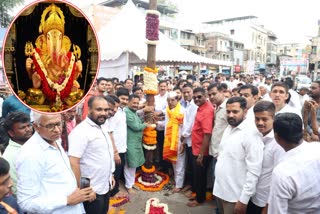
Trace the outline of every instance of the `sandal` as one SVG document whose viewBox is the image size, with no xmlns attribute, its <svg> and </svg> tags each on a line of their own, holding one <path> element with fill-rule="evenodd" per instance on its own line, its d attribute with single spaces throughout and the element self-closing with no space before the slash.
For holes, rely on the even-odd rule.
<svg viewBox="0 0 320 214">
<path fill-rule="evenodd" d="M 179 193 L 181 190 L 181 188 L 176 188 L 176 187 L 171 191 L 174 193 Z"/>
</svg>

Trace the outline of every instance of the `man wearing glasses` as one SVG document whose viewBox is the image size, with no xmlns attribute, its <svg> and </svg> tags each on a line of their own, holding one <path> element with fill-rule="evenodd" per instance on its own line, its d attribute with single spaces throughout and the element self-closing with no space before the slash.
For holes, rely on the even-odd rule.
<svg viewBox="0 0 320 214">
<path fill-rule="evenodd" d="M 209 154 L 209 144 L 212 133 L 214 115 L 214 111 L 213 107 L 211 103 L 207 101 L 205 89 L 201 88 L 195 88 L 193 92 L 193 98 L 194 102 L 198 107 L 197 113 L 195 119 L 194 125 L 193 125 L 191 138 L 192 138 L 193 172 L 194 189 L 196 193 L 196 197 L 187 204 L 188 206 L 193 207 L 197 206 L 201 203 L 205 201 L 207 170 L 212 157 Z"/>
<path fill-rule="evenodd" d="M 35 112 L 33 125 L 35 132 L 33 135 L 22 147 L 16 162 L 17 175 L 18 179 L 17 184 L 17 193 L 18 203 L 24 212 L 33 213 L 62 213 L 66 214 L 70 213 L 84 213 L 82 202 L 92 200 L 93 194 L 91 187 L 81 189 L 77 188 L 77 182 L 70 165 L 69 160 L 58 140 L 60 139 L 62 127 L 62 119 L 60 114 L 40 114 Z"/>
</svg>

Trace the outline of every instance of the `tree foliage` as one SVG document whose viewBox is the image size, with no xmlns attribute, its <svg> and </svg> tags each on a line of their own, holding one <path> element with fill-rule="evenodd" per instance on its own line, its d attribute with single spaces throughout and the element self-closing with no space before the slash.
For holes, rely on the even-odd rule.
<svg viewBox="0 0 320 214">
<path fill-rule="evenodd" d="M 8 26 L 13 18 L 11 14 L 10 16 L 10 11 L 16 6 L 23 3 L 25 1 L 23 0 L 0 0 L 0 27 L 8 27 Z"/>
<path fill-rule="evenodd" d="M 160 4 L 168 6 L 169 9 L 177 11 L 178 9 L 176 4 L 172 2 L 174 1 L 171 0 L 158 0 L 158 4 Z"/>
</svg>

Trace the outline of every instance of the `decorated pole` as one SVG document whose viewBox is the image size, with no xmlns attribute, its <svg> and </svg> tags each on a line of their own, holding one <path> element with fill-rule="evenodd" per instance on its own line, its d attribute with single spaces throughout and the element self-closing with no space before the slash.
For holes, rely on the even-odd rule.
<svg viewBox="0 0 320 214">
<path fill-rule="evenodd" d="M 156 46 L 159 41 L 159 18 L 160 14 L 157 10 L 157 0 L 150 0 L 149 5 L 149 10 L 147 10 L 146 21 L 146 42 L 148 46 L 147 64 L 144 70 L 143 77 L 144 75 L 144 91 L 146 95 L 147 105 L 149 108 L 145 109 L 154 109 L 155 103 L 155 95 L 158 94 L 158 85 L 157 76 L 158 70 L 156 67 Z M 143 146 L 146 151 L 146 161 L 142 168 L 142 172 L 138 175 L 136 184 L 142 189 L 148 191 L 156 191 L 161 190 L 163 186 L 167 183 L 169 179 L 168 176 L 160 172 L 156 172 L 155 167 L 153 164 L 153 157 L 157 142 L 157 133 L 154 126 L 145 128 L 143 135 Z M 155 124 L 155 120 L 153 115 L 153 111 L 145 112 L 145 122 L 151 124 Z"/>
<path fill-rule="evenodd" d="M 150 0 L 149 5 L 149 10 L 147 10 L 146 23 L 146 42 L 148 46 L 147 65 L 144 70 L 144 79 L 146 98 L 147 102 L 147 106 L 155 106 L 155 100 L 154 96 L 158 93 L 157 74 L 158 70 L 156 68 L 156 46 L 159 40 L 159 17 L 160 13 L 157 10 L 157 0 Z M 146 156 L 146 161 L 145 166 L 147 169 L 151 169 L 153 165 L 153 154 L 156 147 L 156 132 L 155 128 L 149 128 L 145 129 L 144 144 L 148 145 L 144 147 L 147 149 Z M 148 123 L 154 123 L 151 111 L 146 114 L 145 121 Z"/>
</svg>

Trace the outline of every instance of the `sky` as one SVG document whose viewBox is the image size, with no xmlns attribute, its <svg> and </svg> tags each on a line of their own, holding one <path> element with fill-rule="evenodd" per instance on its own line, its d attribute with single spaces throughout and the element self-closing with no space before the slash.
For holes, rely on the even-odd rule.
<svg viewBox="0 0 320 214">
<path fill-rule="evenodd" d="M 208 21 L 252 15 L 259 17 L 259 23 L 276 34 L 279 42 L 284 43 L 294 42 L 305 43 L 309 41 L 313 37 L 317 36 L 319 27 L 318 26 L 318 20 L 320 20 L 320 0 L 306 0 L 302 1 L 294 0 L 170 0 L 177 5 L 179 12 L 178 19 L 186 23 L 198 23 Z M 81 8 L 82 8 L 92 2 L 95 3 L 103 2 L 103 0 L 82 1 L 76 0 L 68 0 L 72 3 Z M 31 0 L 25 0 L 25 5 L 26 5 L 34 1 Z"/>
</svg>

